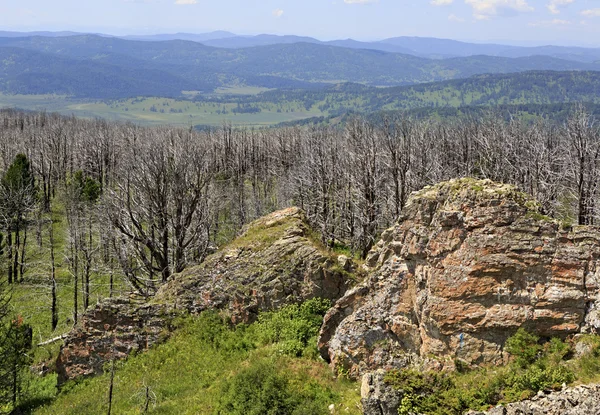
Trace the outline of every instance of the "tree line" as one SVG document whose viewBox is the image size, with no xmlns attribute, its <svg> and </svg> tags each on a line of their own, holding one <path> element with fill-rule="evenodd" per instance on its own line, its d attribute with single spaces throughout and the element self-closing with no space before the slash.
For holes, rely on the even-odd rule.
<svg viewBox="0 0 600 415">
<path fill-rule="evenodd" d="M 65 208 L 74 274 L 85 280 L 92 263 L 116 266 L 135 290 L 148 295 L 173 274 L 201 261 L 211 250 L 227 241 L 251 220 L 278 208 L 295 205 L 304 209 L 326 245 L 343 244 L 364 257 L 382 230 L 398 219 L 410 193 L 425 186 L 454 177 L 471 176 L 514 184 L 540 201 L 545 212 L 568 222 L 594 225 L 598 216 L 598 170 L 600 166 L 600 129 L 584 108 L 577 108 L 562 126 L 541 120 L 532 125 L 489 115 L 459 121 L 435 122 L 388 114 L 376 123 L 355 117 L 342 130 L 329 127 L 298 127 L 258 130 L 224 127 L 202 131 L 170 127 L 148 128 L 99 120 L 86 120 L 49 114 L 8 111 L 0 112 L 1 217 L 8 284 L 23 279 L 29 234 L 36 231 L 38 240 L 44 224 L 36 220 L 59 199 Z"/>
</svg>

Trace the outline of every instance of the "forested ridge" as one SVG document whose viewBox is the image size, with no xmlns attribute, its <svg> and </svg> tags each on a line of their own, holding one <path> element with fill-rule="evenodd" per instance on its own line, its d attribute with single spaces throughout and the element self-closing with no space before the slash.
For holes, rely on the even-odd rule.
<svg viewBox="0 0 600 415">
<path fill-rule="evenodd" d="M 324 44 L 306 43 L 278 44 L 238 49 L 213 48 L 199 43 L 179 40 L 159 42 L 143 42 L 89 35 L 49 37 L 0 38 L 0 87 L 3 93 L 66 93 L 77 97 L 94 98 L 124 98 L 161 93 L 165 96 L 179 96 L 182 92 L 191 90 L 209 92 L 219 87 L 241 85 L 246 85 L 270 88 L 304 88 L 313 85 L 337 83 L 341 80 L 375 86 L 395 86 L 462 78 L 485 73 L 511 73 L 535 70 L 596 70 L 600 68 L 597 63 L 572 61 L 542 55 L 512 58 L 479 55 L 441 59 L 429 59 L 411 55 L 377 50 L 348 48 Z M 33 82 L 32 75 L 52 81 L 49 85 Z M 16 66 L 21 72 L 14 72 Z"/>
</svg>

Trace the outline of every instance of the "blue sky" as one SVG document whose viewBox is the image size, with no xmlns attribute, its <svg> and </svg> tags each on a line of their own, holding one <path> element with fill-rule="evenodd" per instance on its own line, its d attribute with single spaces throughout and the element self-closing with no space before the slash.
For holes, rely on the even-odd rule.
<svg viewBox="0 0 600 415">
<path fill-rule="evenodd" d="M 307 35 L 322 39 L 351 38 L 362 40 L 373 40 L 396 36 L 430 36 L 475 41 L 500 41 L 565 44 L 600 45 L 600 0 L 322 0 L 0 0 L 0 30 L 68 30 L 124 34 L 138 34 L 184 32 L 199 33 L 216 30 L 227 30 L 243 34 L 269 33 Z"/>
</svg>

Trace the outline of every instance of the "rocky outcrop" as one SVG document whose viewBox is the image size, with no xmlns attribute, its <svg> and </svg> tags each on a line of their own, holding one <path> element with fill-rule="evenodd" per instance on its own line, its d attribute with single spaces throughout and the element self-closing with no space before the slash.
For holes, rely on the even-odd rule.
<svg viewBox="0 0 600 415">
<path fill-rule="evenodd" d="M 68 380 L 101 372 L 105 363 L 113 359 L 118 360 L 126 357 L 133 352 L 141 351 L 158 342 L 163 334 L 168 332 L 171 315 L 165 312 L 164 307 L 143 305 L 138 302 L 124 298 L 118 298 L 104 301 L 82 316 L 80 323 L 69 334 L 61 348 L 56 364 L 59 385 Z"/>
<path fill-rule="evenodd" d="M 183 309 L 196 313 L 209 309 L 226 309 L 234 323 L 254 321 L 259 311 L 275 309 L 284 305 L 315 297 L 338 299 L 345 293 L 351 281 L 348 277 L 353 266 L 347 257 L 336 258 L 310 238 L 310 231 L 302 211 L 297 208 L 289 208 L 271 214 L 251 223 L 233 243 L 209 258 L 199 266 L 191 268 L 176 276 L 157 293 L 155 302 L 164 303 L 175 309 Z"/>
<path fill-rule="evenodd" d="M 589 385 L 587 386 L 579 386 L 572 388 L 566 388 L 561 391 L 547 393 L 541 392 L 532 399 L 497 407 L 485 412 L 470 411 L 467 415 L 587 415 L 600 414 L 600 385 Z"/>
<path fill-rule="evenodd" d="M 322 357 L 355 377 L 379 368 L 399 368 L 417 365 L 425 369 L 451 368 L 457 359 L 468 364 L 499 364 L 505 361 L 504 342 L 521 326 L 543 337 L 563 337 L 583 331 L 595 331 L 600 324 L 596 302 L 600 275 L 600 230 L 590 227 L 563 227 L 556 221 L 542 215 L 536 202 L 511 186 L 471 179 L 461 179 L 442 183 L 413 194 L 398 224 L 385 232 L 368 257 L 366 267 L 370 274 L 364 283 L 350 290 L 327 314 L 321 332 L 319 344 Z"/>
<path fill-rule="evenodd" d="M 583 385 L 570 388 L 565 387 L 560 391 L 542 391 L 532 398 L 519 402 L 504 405 L 500 405 L 485 412 L 471 411 L 465 415 L 585 415 L 600 414 L 600 385 Z M 363 411 L 363 415 L 397 415 L 404 395 L 404 391 L 395 389 L 385 381 L 385 370 L 380 370 L 363 376 L 361 392 Z"/>
<path fill-rule="evenodd" d="M 312 239 L 303 212 L 296 208 L 289 208 L 271 214 L 251 223 L 233 243 L 208 258 L 202 265 L 190 268 L 176 276 L 163 286 L 148 304 L 122 298 L 104 301 L 82 317 L 80 323 L 67 337 L 58 357 L 57 368 L 60 384 L 69 379 L 101 373 L 105 363 L 113 358 L 122 359 L 134 351 L 144 350 L 169 335 L 169 319 L 181 313 L 196 314 L 208 309 L 218 309 L 228 314 L 233 323 L 253 321 L 260 310 L 269 310 L 315 297 L 337 299 L 342 296 L 352 281 L 350 272 L 354 266 L 350 260 L 333 256 Z"/>
</svg>

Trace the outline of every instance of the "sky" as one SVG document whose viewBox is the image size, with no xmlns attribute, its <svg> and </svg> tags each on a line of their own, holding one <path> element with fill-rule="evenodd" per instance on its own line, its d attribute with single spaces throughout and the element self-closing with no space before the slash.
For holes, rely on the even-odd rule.
<svg viewBox="0 0 600 415">
<path fill-rule="evenodd" d="M 498 41 L 515 44 L 554 44 L 600 46 L 600 0 L 328 0 L 0 0 L 0 30 L 14 31 L 63 30 L 121 35 L 186 32 L 201 33 L 217 30 L 225 30 L 244 35 L 264 33 L 305 35 L 325 40 L 350 38 L 368 41 L 398 36 L 436 37 L 481 42 Z"/>
</svg>

